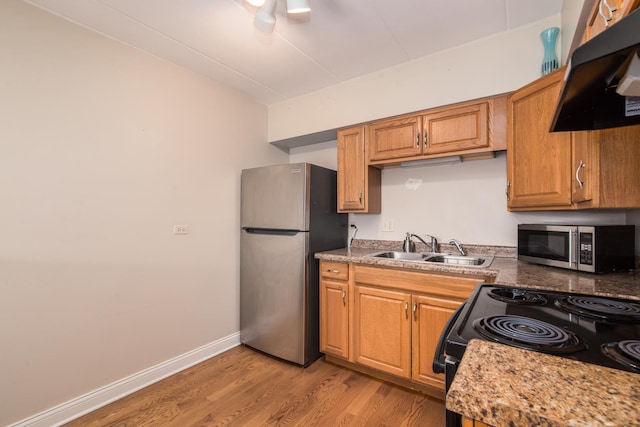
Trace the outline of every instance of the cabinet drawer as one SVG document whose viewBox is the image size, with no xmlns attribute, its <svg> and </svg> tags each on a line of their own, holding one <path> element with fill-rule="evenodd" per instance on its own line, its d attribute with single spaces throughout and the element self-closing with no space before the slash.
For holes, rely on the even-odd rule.
<svg viewBox="0 0 640 427">
<path fill-rule="evenodd" d="M 346 281 L 348 280 L 348 263 L 325 261 L 321 261 L 320 267 L 321 271 L 321 276 L 322 278 L 343 280 Z"/>
<path fill-rule="evenodd" d="M 477 276 L 456 276 L 395 269 L 355 265 L 354 270 L 354 277 L 357 284 L 364 284 L 405 291 L 444 297 L 454 300 L 463 301 L 467 299 L 479 283 L 493 280 L 489 277 Z"/>
</svg>

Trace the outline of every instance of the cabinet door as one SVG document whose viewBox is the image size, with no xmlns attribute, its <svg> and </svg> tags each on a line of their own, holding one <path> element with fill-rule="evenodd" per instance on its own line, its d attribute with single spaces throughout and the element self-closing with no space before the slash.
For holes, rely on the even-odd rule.
<svg viewBox="0 0 640 427">
<path fill-rule="evenodd" d="M 366 186 L 365 145 L 364 137 L 365 133 L 364 127 L 356 127 L 339 131 L 337 137 L 337 149 L 338 159 L 337 174 L 338 196 L 338 212 L 353 211 L 364 211 L 366 206 L 365 201 L 366 196 L 365 191 Z"/>
<path fill-rule="evenodd" d="M 354 321 L 354 358 L 357 363 L 405 378 L 410 378 L 411 366 L 410 305 L 410 295 L 399 291 L 393 291 L 361 286 L 355 286 Z"/>
<path fill-rule="evenodd" d="M 591 142 L 590 133 L 585 131 L 573 132 L 573 157 L 572 166 L 573 173 L 572 182 L 572 201 L 576 203 L 581 203 L 591 201 L 593 197 L 594 180 L 599 174 L 598 162 L 595 161 L 593 154 L 592 149 L 596 148 Z"/>
<path fill-rule="evenodd" d="M 385 160 L 406 157 L 417 156 L 422 154 L 421 128 L 421 116 L 410 116 L 408 117 L 380 121 L 368 126 L 368 148 L 370 161 Z"/>
<path fill-rule="evenodd" d="M 444 374 L 437 374 L 433 372 L 432 367 L 435 350 L 441 333 L 450 317 L 461 302 L 447 299 L 413 295 L 412 303 L 412 314 L 413 318 L 412 335 L 412 380 L 421 383 L 445 390 L 445 379 Z"/>
<path fill-rule="evenodd" d="M 508 208 L 512 210 L 529 210 L 543 207 L 549 209 L 566 209 L 571 207 L 571 134 L 567 132 L 549 133 L 550 124 L 557 102 L 563 79 L 564 68 L 543 77 L 515 92 L 510 97 L 508 108 L 508 147 L 507 151 L 508 199 Z"/>
<path fill-rule="evenodd" d="M 349 316 L 348 284 L 344 282 L 336 282 L 322 279 L 320 285 L 320 351 L 331 354 L 347 359 L 349 355 L 349 330 L 348 326 Z"/>
<path fill-rule="evenodd" d="M 455 108 L 450 108 L 425 115 L 423 119 L 423 132 L 424 154 L 432 154 L 489 147 L 488 114 L 489 106 L 486 102 Z"/>
<path fill-rule="evenodd" d="M 574 188 L 572 197 L 578 208 L 640 208 L 640 166 L 640 126 L 626 126 L 617 128 L 585 132 L 574 132 L 573 146 Z M 581 164 L 585 166 L 579 168 Z"/>
</svg>

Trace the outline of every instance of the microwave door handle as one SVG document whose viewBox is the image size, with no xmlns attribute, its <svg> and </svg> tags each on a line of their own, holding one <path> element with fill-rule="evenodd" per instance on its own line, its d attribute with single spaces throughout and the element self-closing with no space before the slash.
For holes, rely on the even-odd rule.
<svg viewBox="0 0 640 427">
<path fill-rule="evenodd" d="M 569 233 L 569 252 L 568 256 L 569 260 L 569 268 L 573 268 L 573 264 L 577 264 L 576 259 L 576 244 L 577 240 L 576 233 L 577 235 L 577 230 L 572 228 Z"/>
<path fill-rule="evenodd" d="M 466 306 L 466 302 L 460 305 L 452 315 L 447 322 L 441 334 L 435 351 L 432 369 L 434 373 L 445 373 L 445 354 L 444 354 L 447 337 L 453 326 L 455 322 L 459 316 L 462 310 Z"/>
</svg>

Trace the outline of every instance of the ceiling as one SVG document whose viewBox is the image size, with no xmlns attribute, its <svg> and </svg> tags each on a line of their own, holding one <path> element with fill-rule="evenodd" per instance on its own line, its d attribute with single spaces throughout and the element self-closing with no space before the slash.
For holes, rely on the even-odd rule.
<svg viewBox="0 0 640 427">
<path fill-rule="evenodd" d="M 276 12 L 277 20 L 275 32 L 271 34 L 261 33 L 252 26 L 256 9 L 242 0 L 24 0 L 77 23 L 241 91 L 257 102 L 267 105 L 310 92 L 497 33 L 503 32 L 560 13 L 562 0 L 309 0 L 313 11 L 296 18 L 286 16 L 286 0 L 280 0 Z"/>
</svg>

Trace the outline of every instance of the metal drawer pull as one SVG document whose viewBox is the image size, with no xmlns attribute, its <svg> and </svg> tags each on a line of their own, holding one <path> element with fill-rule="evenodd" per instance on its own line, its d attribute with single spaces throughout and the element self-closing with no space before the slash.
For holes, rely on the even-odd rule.
<svg viewBox="0 0 640 427">
<path fill-rule="evenodd" d="M 405 318 L 407 319 L 409 318 L 408 309 L 408 302 L 405 302 Z"/>
<path fill-rule="evenodd" d="M 417 303 L 414 303 L 413 306 L 414 321 L 417 321 Z"/>
<path fill-rule="evenodd" d="M 346 293 L 343 289 L 342 294 L 342 298 L 343 306 L 346 306 Z"/>
<path fill-rule="evenodd" d="M 340 272 L 340 270 L 330 269 L 329 269 L 326 271 L 330 273 L 339 274 Z"/>
<path fill-rule="evenodd" d="M 581 160 L 577 168 L 575 173 L 575 177 L 578 183 L 579 187 L 579 188 L 583 188 L 584 182 L 585 181 L 581 181 L 579 175 L 581 169 L 587 166 L 586 165 L 582 160 Z"/>
</svg>

